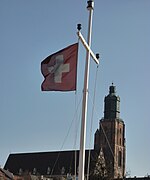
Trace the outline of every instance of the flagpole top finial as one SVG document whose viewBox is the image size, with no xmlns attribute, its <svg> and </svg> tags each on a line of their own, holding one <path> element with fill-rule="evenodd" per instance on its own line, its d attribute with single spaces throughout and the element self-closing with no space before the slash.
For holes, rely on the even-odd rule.
<svg viewBox="0 0 150 180">
<path fill-rule="evenodd" d="M 87 5 L 88 3 L 87 8 L 88 10 L 93 9 L 94 9 L 94 1 L 93 0 L 89 0 L 88 2 L 87 0 Z"/>
<path fill-rule="evenodd" d="M 77 24 L 77 28 L 79 32 L 82 28 L 81 25 L 82 24 Z"/>
</svg>

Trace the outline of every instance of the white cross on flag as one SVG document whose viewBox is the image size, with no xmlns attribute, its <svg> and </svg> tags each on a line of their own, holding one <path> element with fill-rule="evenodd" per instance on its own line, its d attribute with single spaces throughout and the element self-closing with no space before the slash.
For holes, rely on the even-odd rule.
<svg viewBox="0 0 150 180">
<path fill-rule="evenodd" d="M 41 71 L 43 75 L 45 78 L 41 86 L 42 91 L 72 91 L 76 90 L 76 86 L 77 66 L 77 61 L 78 47 L 78 43 L 76 43 L 65 48 L 49 56 L 41 62 Z"/>
</svg>

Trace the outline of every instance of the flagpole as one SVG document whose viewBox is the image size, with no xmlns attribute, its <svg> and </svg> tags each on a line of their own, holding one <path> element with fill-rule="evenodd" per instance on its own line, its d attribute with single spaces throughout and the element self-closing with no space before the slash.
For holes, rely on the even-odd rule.
<svg viewBox="0 0 150 180">
<path fill-rule="evenodd" d="M 85 149 L 86 131 L 86 126 L 87 110 L 88 92 L 88 87 L 89 75 L 90 57 L 90 51 L 88 50 L 86 54 L 85 72 L 84 77 L 84 85 L 83 94 L 82 111 L 81 127 L 80 142 L 80 146 L 79 163 L 79 175 L 78 180 L 84 180 L 84 175 L 85 157 Z M 89 16 L 88 33 L 87 42 L 90 48 L 91 44 L 92 26 L 92 20 L 94 7 L 94 3 L 93 0 L 90 0 L 86 3 L 88 3 L 87 9 L 89 10 Z"/>
</svg>

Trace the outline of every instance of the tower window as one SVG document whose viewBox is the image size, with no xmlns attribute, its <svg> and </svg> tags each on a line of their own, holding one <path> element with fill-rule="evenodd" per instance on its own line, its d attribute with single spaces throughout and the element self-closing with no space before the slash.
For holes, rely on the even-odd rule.
<svg viewBox="0 0 150 180">
<path fill-rule="evenodd" d="M 122 163 L 122 152 L 120 150 L 118 153 L 118 166 L 121 167 Z"/>
<path fill-rule="evenodd" d="M 119 129 L 117 129 L 117 144 L 119 144 Z"/>
<path fill-rule="evenodd" d="M 120 145 L 122 145 L 122 142 L 120 137 Z"/>
</svg>

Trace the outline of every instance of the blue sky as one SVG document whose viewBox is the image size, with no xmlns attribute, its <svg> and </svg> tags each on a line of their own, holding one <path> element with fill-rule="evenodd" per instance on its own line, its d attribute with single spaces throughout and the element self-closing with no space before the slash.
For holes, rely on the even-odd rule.
<svg viewBox="0 0 150 180">
<path fill-rule="evenodd" d="M 87 38 L 88 12 L 86 9 L 87 2 L 82 0 L 51 1 L 47 0 L 0 0 L 0 20 L 1 24 L 0 33 L 0 80 L 1 84 L 0 95 L 0 166 L 4 165 L 9 154 L 12 153 L 29 152 L 46 151 L 79 148 L 79 143 L 81 104 L 81 99 L 83 84 L 85 57 L 85 51 L 80 43 L 78 62 L 78 88 L 76 94 L 72 92 L 63 93 L 59 92 L 41 92 L 40 88 L 43 78 L 40 69 L 40 62 L 47 56 L 77 41 L 76 30 L 76 24 L 81 23 L 83 36 Z M 95 109 L 92 132 L 92 144 L 94 137 L 94 133 L 98 127 L 99 121 L 103 116 L 104 97 L 108 94 L 108 89 L 112 82 L 116 85 L 117 93 L 121 99 L 121 117 L 124 121 L 126 125 L 126 136 L 127 156 L 126 169 L 131 172 L 131 176 L 144 176 L 150 173 L 150 137 L 149 133 L 150 121 L 149 109 L 150 105 L 150 83 L 149 79 L 150 75 L 150 23 L 149 19 L 150 15 L 150 0 L 95 0 L 95 6 L 93 19 L 92 48 L 95 53 L 99 52 L 101 57 L 98 73 L 96 92 Z M 95 63 L 91 60 L 89 90 L 89 107 L 87 123 L 87 139 L 86 148 L 93 147 L 90 145 L 90 122 L 92 110 L 91 102 L 93 94 L 96 67 Z M 75 110 L 77 105 L 79 106 L 76 122 L 73 119 Z M 76 129 L 78 134 L 76 146 L 75 139 Z M 73 120 L 73 125 L 70 125 Z"/>
</svg>

